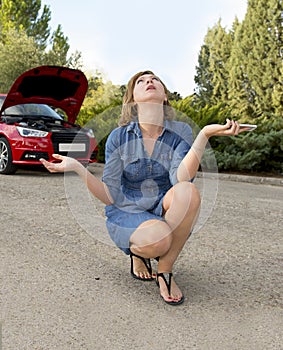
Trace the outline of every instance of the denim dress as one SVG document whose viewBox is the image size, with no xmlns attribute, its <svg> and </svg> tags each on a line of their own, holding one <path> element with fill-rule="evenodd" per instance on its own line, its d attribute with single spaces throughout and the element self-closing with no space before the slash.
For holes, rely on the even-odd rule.
<svg viewBox="0 0 283 350">
<path fill-rule="evenodd" d="M 156 141 L 152 154 L 149 156 L 143 144 L 143 140 L 138 122 L 132 122 L 126 126 L 118 127 L 111 132 L 106 142 L 105 159 L 105 165 L 102 179 L 108 188 L 113 200 L 113 204 L 106 206 L 105 210 L 106 220 L 106 225 L 110 236 L 117 246 L 127 254 L 130 254 L 129 246 L 130 237 L 140 224 L 148 220 L 165 220 L 162 216 L 162 205 L 163 197 L 170 188 L 177 183 L 177 170 L 180 163 L 191 147 L 192 141 L 192 131 L 189 125 L 182 122 L 165 120 L 163 131 Z"/>
</svg>

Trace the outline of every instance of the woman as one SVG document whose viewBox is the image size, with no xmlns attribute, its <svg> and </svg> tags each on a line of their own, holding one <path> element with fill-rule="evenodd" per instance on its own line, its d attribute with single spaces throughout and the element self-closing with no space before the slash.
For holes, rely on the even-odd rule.
<svg viewBox="0 0 283 350">
<path fill-rule="evenodd" d="M 191 129 L 187 124 L 171 120 L 174 113 L 168 102 L 168 90 L 162 81 L 151 71 L 144 71 L 137 74 L 130 79 L 124 98 L 120 126 L 111 132 L 106 143 L 106 159 L 102 181 L 98 179 L 74 159 L 58 155 L 53 155 L 61 163 L 51 163 L 42 159 L 43 165 L 51 172 L 75 171 L 85 182 L 91 192 L 106 205 L 107 228 L 112 239 L 118 247 L 131 256 L 131 273 L 134 278 L 145 281 L 156 279 L 162 299 L 170 305 L 180 305 L 185 299 L 174 279 L 172 273 L 174 264 L 192 230 L 198 216 L 200 205 L 200 194 L 192 182 L 196 174 L 208 139 L 212 136 L 237 135 L 240 131 L 238 123 L 228 120 L 225 125 L 208 125 L 204 127 L 193 142 Z M 156 276 L 151 270 L 150 258 L 158 259 L 158 270 Z"/>
</svg>

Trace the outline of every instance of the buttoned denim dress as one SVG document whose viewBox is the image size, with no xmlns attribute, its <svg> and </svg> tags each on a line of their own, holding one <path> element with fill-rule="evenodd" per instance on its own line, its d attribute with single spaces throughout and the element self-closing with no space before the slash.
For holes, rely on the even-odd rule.
<svg viewBox="0 0 283 350">
<path fill-rule="evenodd" d="M 149 156 L 143 144 L 143 140 L 138 122 L 132 122 L 126 126 L 118 127 L 111 132 L 106 142 L 105 159 L 105 165 L 102 180 L 107 185 L 114 203 L 105 207 L 106 225 L 111 238 L 119 248 L 127 254 L 130 254 L 130 237 L 140 224 L 148 220 L 156 219 L 159 220 L 165 220 L 162 216 L 162 205 L 163 197 L 170 188 L 177 183 L 177 170 L 180 163 L 189 150 L 192 144 L 192 130 L 189 125 L 178 121 L 171 121 L 165 120 L 163 131 L 156 141 L 152 154 Z"/>
</svg>

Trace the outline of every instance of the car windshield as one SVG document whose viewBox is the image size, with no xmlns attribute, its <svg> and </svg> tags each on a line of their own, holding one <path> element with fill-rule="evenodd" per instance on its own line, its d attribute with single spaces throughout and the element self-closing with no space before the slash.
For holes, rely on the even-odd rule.
<svg viewBox="0 0 283 350">
<path fill-rule="evenodd" d="M 47 105 L 41 104 L 20 104 L 8 108 L 6 109 L 5 110 L 3 114 L 5 115 L 26 116 L 41 116 L 50 117 L 56 119 L 62 120 L 62 117 L 57 114 L 52 108 Z"/>
<path fill-rule="evenodd" d="M 20 104 L 8 108 L 4 111 L 3 115 L 16 116 L 40 116 L 49 117 L 55 119 L 62 120 L 63 118 L 50 107 L 48 105 L 44 104 Z M 2 107 L 4 100 L 4 99 L 1 95 L 0 100 L 0 108 Z"/>
</svg>

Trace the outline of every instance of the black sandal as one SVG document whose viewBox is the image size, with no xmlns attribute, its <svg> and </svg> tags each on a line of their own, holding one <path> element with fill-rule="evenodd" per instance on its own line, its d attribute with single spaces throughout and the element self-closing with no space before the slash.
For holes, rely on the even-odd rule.
<svg viewBox="0 0 283 350">
<path fill-rule="evenodd" d="M 131 252 L 130 254 L 131 262 L 131 274 L 133 278 L 143 281 L 151 281 L 155 279 L 152 277 L 148 278 L 144 278 L 137 276 L 134 272 L 134 268 L 133 257 L 135 257 L 141 260 L 143 260 L 142 261 L 147 269 L 147 270 L 151 277 L 152 275 L 152 269 L 150 261 L 150 259 L 147 259 L 137 255 Z"/>
<path fill-rule="evenodd" d="M 164 281 L 168 291 L 168 294 L 171 295 L 171 280 L 173 275 L 172 272 L 168 273 L 164 273 L 166 272 L 162 273 L 157 273 L 156 282 L 158 287 L 160 286 L 159 283 L 158 278 L 161 277 Z M 180 300 L 176 301 L 169 301 L 165 300 L 163 296 L 161 295 L 160 295 L 163 300 L 168 304 L 173 305 L 179 305 L 183 303 L 185 298 L 184 298 L 183 294 Z"/>
</svg>

